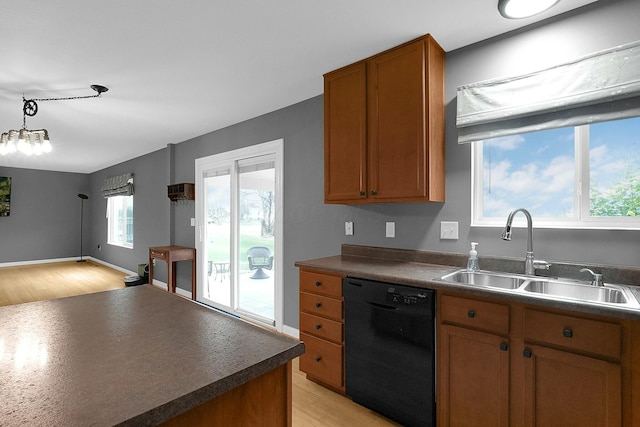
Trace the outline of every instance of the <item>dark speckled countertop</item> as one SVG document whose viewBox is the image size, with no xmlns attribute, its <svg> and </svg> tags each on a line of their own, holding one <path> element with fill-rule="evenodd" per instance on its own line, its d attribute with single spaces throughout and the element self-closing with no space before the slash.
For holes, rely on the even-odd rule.
<svg viewBox="0 0 640 427">
<path fill-rule="evenodd" d="M 0 308 L 0 426 L 71 426 L 154 425 L 167 420 L 276 368 L 303 353 L 304 345 L 297 340 L 256 326 L 147 285 L 73 297 L 9 306 Z"/>
<path fill-rule="evenodd" d="M 479 296 L 491 297 L 531 304 L 636 320 L 640 320 L 640 309 L 622 307 L 578 301 L 544 299 L 525 292 L 518 292 L 447 282 L 437 279 L 466 266 L 467 255 L 349 245 L 342 245 L 341 255 L 315 259 L 297 261 L 295 265 L 301 268 L 316 269 L 366 279 L 440 290 L 451 290 Z M 604 273 L 605 282 L 632 285 L 637 285 L 640 278 L 640 270 L 633 268 L 625 268 L 595 265 L 584 265 Z M 524 260 L 501 258 L 503 259 L 480 257 L 480 268 L 487 270 L 520 273 L 524 264 Z M 569 276 L 574 272 L 578 272 L 583 265 L 577 265 L 562 263 L 554 263 L 551 272 L 559 277 L 578 278 Z"/>
</svg>

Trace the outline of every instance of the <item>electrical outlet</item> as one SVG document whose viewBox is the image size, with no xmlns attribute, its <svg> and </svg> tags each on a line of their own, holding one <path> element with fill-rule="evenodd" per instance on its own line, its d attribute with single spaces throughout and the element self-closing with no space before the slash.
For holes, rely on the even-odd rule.
<svg viewBox="0 0 640 427">
<path fill-rule="evenodd" d="M 345 235 L 350 236 L 352 236 L 354 233 L 353 223 L 354 222 L 349 221 L 345 222 Z"/>
<path fill-rule="evenodd" d="M 100 251 L 101 251 L 101 245 L 97 245 L 97 250 Z"/>
<path fill-rule="evenodd" d="M 440 236 L 441 240 L 458 240 L 458 221 L 441 221 L 441 229 Z"/>
<path fill-rule="evenodd" d="M 386 222 L 386 237 L 389 238 L 395 238 L 395 222 Z"/>
</svg>

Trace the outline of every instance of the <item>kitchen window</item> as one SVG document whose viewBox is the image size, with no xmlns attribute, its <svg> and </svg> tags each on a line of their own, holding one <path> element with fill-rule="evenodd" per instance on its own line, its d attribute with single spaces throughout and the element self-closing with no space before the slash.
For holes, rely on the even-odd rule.
<svg viewBox="0 0 640 427">
<path fill-rule="evenodd" d="M 579 126 L 559 128 L 501 137 L 472 143 L 472 226 L 504 226 L 505 219 L 511 210 L 522 207 L 530 210 L 536 227 L 569 228 L 640 229 L 640 117 Z"/>
<path fill-rule="evenodd" d="M 113 245 L 133 249 L 133 195 L 128 196 L 112 196 L 107 199 L 107 211 L 108 233 L 107 243 Z"/>
</svg>

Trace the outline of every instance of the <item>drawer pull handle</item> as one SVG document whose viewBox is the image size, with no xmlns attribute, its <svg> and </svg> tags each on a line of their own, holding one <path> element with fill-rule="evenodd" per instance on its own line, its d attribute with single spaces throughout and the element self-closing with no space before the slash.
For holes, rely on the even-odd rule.
<svg viewBox="0 0 640 427">
<path fill-rule="evenodd" d="M 316 330 L 320 330 L 321 328 L 321 324 L 316 324 L 315 327 Z"/>
<path fill-rule="evenodd" d="M 471 310 L 469 310 L 468 313 L 467 312 L 469 318 L 475 318 L 475 311 Z"/>
<path fill-rule="evenodd" d="M 323 305 L 319 302 L 315 304 L 316 309 L 317 308 L 321 308 L 322 306 Z"/>
<path fill-rule="evenodd" d="M 321 360 L 321 357 L 320 356 L 316 356 L 318 357 L 315 357 L 315 360 L 318 364 Z"/>
<path fill-rule="evenodd" d="M 532 356 L 532 352 L 529 350 L 525 349 L 523 352 L 523 356 L 526 358 L 531 358 Z"/>
<path fill-rule="evenodd" d="M 572 338 L 573 336 L 573 334 L 572 329 L 568 328 L 564 328 L 562 334 L 563 332 L 563 336 L 567 338 Z"/>
<path fill-rule="evenodd" d="M 508 345 L 505 343 L 501 343 L 499 348 L 500 348 L 501 351 L 507 351 L 508 349 Z"/>
<path fill-rule="evenodd" d="M 320 287 L 322 284 L 322 282 L 318 281 L 316 281 L 315 284 L 316 287 Z"/>
</svg>

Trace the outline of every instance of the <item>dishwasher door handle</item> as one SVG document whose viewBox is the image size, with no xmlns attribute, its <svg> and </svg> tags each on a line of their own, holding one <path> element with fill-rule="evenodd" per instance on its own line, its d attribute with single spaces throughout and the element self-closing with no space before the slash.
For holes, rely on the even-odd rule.
<svg viewBox="0 0 640 427">
<path fill-rule="evenodd" d="M 382 304 L 377 303 L 368 301 L 367 303 L 372 306 L 378 308 L 386 310 L 397 310 L 397 307 L 388 305 Z"/>
</svg>

